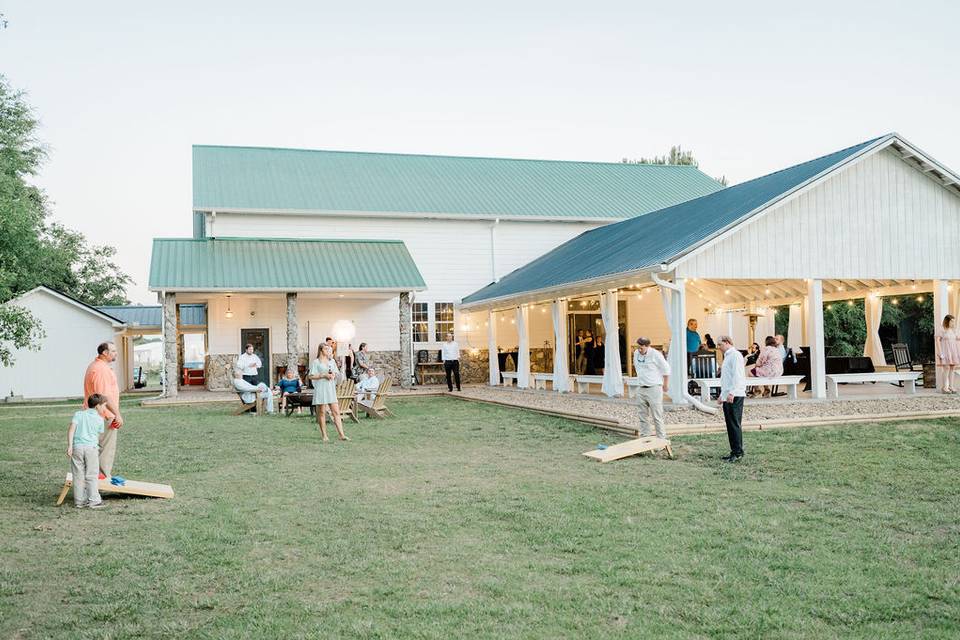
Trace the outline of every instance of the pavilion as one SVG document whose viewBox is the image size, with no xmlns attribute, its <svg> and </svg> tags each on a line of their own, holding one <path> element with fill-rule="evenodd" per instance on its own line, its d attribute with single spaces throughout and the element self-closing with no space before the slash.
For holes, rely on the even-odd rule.
<svg viewBox="0 0 960 640">
<path fill-rule="evenodd" d="M 823 304 L 836 300 L 865 299 L 867 338 L 864 351 L 876 364 L 884 364 L 878 334 L 883 297 L 932 293 L 936 327 L 948 312 L 957 315 L 958 295 L 951 282 L 960 279 L 960 262 L 956 250 L 960 232 L 960 177 L 901 136 L 891 133 L 798 165 L 635 218 L 589 230 L 461 300 L 461 313 L 486 313 L 485 332 L 491 354 L 498 348 L 496 317 L 509 317 L 518 343 L 517 383 L 521 387 L 530 387 L 530 309 L 535 306 L 552 311 L 554 345 L 569 345 L 567 316 L 572 300 L 598 300 L 606 342 L 603 392 L 611 396 L 623 394 L 622 349 L 617 349 L 623 305 L 659 288 L 663 314 L 644 312 L 642 322 L 653 331 L 662 324 L 668 344 L 683 345 L 687 317 L 701 317 L 723 334 L 738 315 L 790 304 L 789 343 L 809 349 L 811 397 L 826 398 Z M 668 349 L 672 370 L 668 391 L 674 403 L 683 403 L 687 380 L 686 352 L 682 349 Z M 553 349 L 554 390 L 567 391 L 568 349 Z M 498 384 L 497 360 L 490 357 L 490 384 Z"/>
</svg>

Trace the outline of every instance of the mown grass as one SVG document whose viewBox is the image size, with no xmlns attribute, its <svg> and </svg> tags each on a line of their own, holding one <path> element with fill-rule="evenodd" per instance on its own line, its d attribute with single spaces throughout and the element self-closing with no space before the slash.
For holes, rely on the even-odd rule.
<svg viewBox="0 0 960 640">
<path fill-rule="evenodd" d="M 100 513 L 52 505 L 68 463 L 62 449 L 69 409 L 0 409 L 0 638 L 502 638 L 701 637 L 786 638 L 945 638 L 960 635 L 960 422 L 952 420 L 749 433 L 744 463 L 724 465 L 725 436 L 675 438 L 676 461 L 639 457 L 601 466 L 579 454 L 613 438 L 574 422 L 436 397 L 395 402 L 399 418 L 346 427 L 354 442 L 321 444 L 308 418 L 232 418 L 226 407 L 126 410 L 116 472 L 130 478 L 171 483 L 178 494 L 172 501 L 112 498 Z"/>
</svg>

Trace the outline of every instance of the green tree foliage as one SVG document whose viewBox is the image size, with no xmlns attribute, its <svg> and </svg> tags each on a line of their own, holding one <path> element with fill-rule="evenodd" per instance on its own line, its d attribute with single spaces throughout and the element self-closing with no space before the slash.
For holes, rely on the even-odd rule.
<svg viewBox="0 0 960 640">
<path fill-rule="evenodd" d="M 36 134 L 38 123 L 22 92 L 12 89 L 4 77 L 0 74 L 0 304 L 39 285 L 45 285 L 62 291 L 88 304 L 121 304 L 126 302 L 125 290 L 132 280 L 112 261 L 115 251 L 114 247 L 89 245 L 84 235 L 51 220 L 47 197 L 43 191 L 28 181 L 37 174 L 48 154 Z M 8 366 L 12 349 L 36 346 L 42 331 L 36 318 L 14 305 L 0 306 L 0 362 Z"/>
<path fill-rule="evenodd" d="M 824 304 L 824 330 L 825 350 L 827 355 L 836 356 L 857 356 L 862 355 L 866 337 L 866 325 L 863 299 L 840 301 Z"/>
<path fill-rule="evenodd" d="M 667 155 L 655 156 L 651 158 L 642 157 L 639 159 L 622 158 L 621 162 L 627 164 L 649 164 L 660 165 L 699 166 L 698 162 L 690 150 L 683 150 L 679 144 L 671 147 Z M 728 185 L 727 179 L 724 175 L 717 179 L 720 184 L 724 186 Z"/>
</svg>

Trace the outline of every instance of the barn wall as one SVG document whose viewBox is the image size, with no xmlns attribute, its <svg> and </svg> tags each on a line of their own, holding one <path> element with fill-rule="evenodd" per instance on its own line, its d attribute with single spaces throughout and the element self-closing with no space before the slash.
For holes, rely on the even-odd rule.
<svg viewBox="0 0 960 640">
<path fill-rule="evenodd" d="M 727 238 L 677 265 L 677 275 L 688 277 L 772 280 L 777 278 L 960 279 L 960 263 L 955 249 L 960 235 L 960 197 L 926 174 L 906 163 L 892 150 L 886 149 L 862 159 L 835 174 L 816 187 L 746 223 Z"/>
<path fill-rule="evenodd" d="M 43 291 L 37 291 L 22 298 L 17 304 L 30 310 L 42 323 L 46 336 L 42 339 L 40 351 L 22 349 L 14 351 L 15 362 L 13 366 L 0 368 L 0 394 L 8 397 L 11 393 L 32 399 L 41 398 L 80 397 L 83 392 L 83 378 L 87 367 L 97 355 L 96 348 L 101 342 L 114 340 L 115 332 L 110 322 Z"/>
</svg>

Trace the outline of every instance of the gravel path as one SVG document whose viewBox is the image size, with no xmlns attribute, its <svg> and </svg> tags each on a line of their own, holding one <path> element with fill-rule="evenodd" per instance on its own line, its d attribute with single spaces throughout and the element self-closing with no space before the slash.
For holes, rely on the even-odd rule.
<svg viewBox="0 0 960 640">
<path fill-rule="evenodd" d="M 924 395 L 875 398 L 856 398 L 827 401 L 790 401 L 786 399 L 770 401 L 745 401 L 744 422 L 827 418 L 881 414 L 924 413 L 943 411 L 960 411 L 960 396 Z M 462 395 L 479 399 L 490 400 L 523 406 L 618 419 L 623 425 L 638 425 L 638 412 L 635 401 L 600 397 L 478 385 L 465 388 Z M 690 408 L 679 408 L 666 411 L 665 420 L 667 424 L 688 424 L 723 423 L 722 414 L 713 416 Z"/>
</svg>

